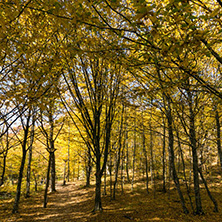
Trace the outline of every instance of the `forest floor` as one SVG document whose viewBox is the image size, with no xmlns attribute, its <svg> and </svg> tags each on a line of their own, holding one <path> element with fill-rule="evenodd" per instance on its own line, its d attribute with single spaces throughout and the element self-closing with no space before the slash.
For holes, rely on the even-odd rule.
<svg viewBox="0 0 222 222">
<path fill-rule="evenodd" d="M 180 221 L 195 222 L 199 221 L 204 222 L 213 222 L 222 221 L 222 182 L 220 176 L 217 183 L 210 187 L 213 195 L 217 200 L 219 208 L 219 213 L 213 213 L 213 206 L 203 186 L 201 189 L 202 203 L 205 214 L 200 216 L 194 216 L 191 212 L 187 215 L 183 214 L 176 190 L 172 184 L 171 190 L 166 193 L 162 193 L 159 188 L 155 193 L 155 197 L 152 189 L 148 195 L 144 188 L 145 186 L 143 181 L 140 181 L 134 185 L 134 190 L 131 192 L 131 184 L 124 184 L 124 192 L 122 195 L 117 191 L 116 200 L 111 200 L 110 196 L 108 195 L 102 197 L 103 213 L 92 213 L 94 201 L 94 185 L 86 189 L 81 181 L 70 182 L 63 186 L 61 182 L 57 184 L 57 192 L 49 194 L 47 208 L 43 208 L 43 191 L 40 191 L 26 199 L 22 197 L 20 202 L 18 214 L 12 215 L 11 211 L 14 199 L 12 197 L 4 198 L 0 198 L 0 222 L 7 222 L 21 221 L 30 222 L 67 222 L 102 221 L 107 222 L 114 221 L 118 222 L 127 221 L 155 221 L 162 222 L 173 221 L 175 222 Z M 187 196 L 185 196 L 188 205 L 189 200 Z M 192 196 L 193 201 L 194 203 L 194 197 Z M 107 187 L 107 192 L 109 188 Z"/>
</svg>

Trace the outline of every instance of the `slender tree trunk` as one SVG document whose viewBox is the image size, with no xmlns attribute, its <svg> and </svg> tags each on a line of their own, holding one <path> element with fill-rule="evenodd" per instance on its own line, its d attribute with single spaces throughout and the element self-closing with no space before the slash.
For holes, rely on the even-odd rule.
<svg viewBox="0 0 222 222">
<path fill-rule="evenodd" d="M 196 141 L 195 122 L 195 115 L 193 109 L 193 102 L 191 93 L 189 88 L 188 87 L 187 91 L 189 107 L 189 112 L 190 126 L 189 133 L 191 148 L 192 152 L 193 168 L 194 189 L 196 206 L 196 211 L 195 213 L 199 215 L 203 214 L 202 206 L 201 202 L 200 189 L 199 184 L 198 165 L 197 146 Z M 188 83 L 189 85 L 189 82 Z"/>
<path fill-rule="evenodd" d="M 126 138 L 126 169 L 127 181 L 130 182 L 129 171 L 129 153 L 128 140 L 128 136 L 127 125 L 126 127 L 126 136 L 125 134 Z"/>
<path fill-rule="evenodd" d="M 87 163 L 86 170 L 86 187 L 89 187 L 90 186 L 90 182 L 91 170 L 92 166 L 91 165 L 91 156 L 90 147 L 88 147 Z"/>
<path fill-rule="evenodd" d="M 107 169 L 105 169 L 104 174 L 104 190 L 103 195 L 107 195 L 106 188 L 106 179 L 107 173 Z"/>
<path fill-rule="evenodd" d="M 135 127 L 136 127 L 134 123 L 134 140 L 133 153 L 133 164 L 132 168 L 133 166 L 132 173 L 131 188 L 132 192 L 133 190 L 134 181 L 135 167 L 136 153 L 136 128 Z"/>
<path fill-rule="evenodd" d="M 173 122 L 172 118 L 171 107 L 170 98 L 167 97 L 167 100 L 168 106 L 166 110 L 167 115 L 168 127 L 169 146 L 169 150 L 171 158 L 169 159 L 171 160 L 170 165 L 171 170 L 172 168 L 172 173 L 173 179 L 177 189 L 180 199 L 180 200 L 184 213 L 187 214 L 189 213 L 188 209 L 186 207 L 184 198 L 180 188 L 180 185 L 176 170 L 175 164 L 174 161 L 174 143 L 173 126 Z"/>
<path fill-rule="evenodd" d="M 156 194 L 156 190 L 155 171 L 154 162 L 153 147 L 153 134 L 151 124 L 151 119 L 150 122 L 149 126 L 150 130 L 150 166 L 151 180 L 153 187 L 153 193 L 155 199 Z"/>
<path fill-rule="evenodd" d="M 206 181 L 204 177 L 201 169 L 199 168 L 198 170 L 202 180 L 204 184 L 209 197 L 210 197 L 210 198 L 214 205 L 214 212 L 218 212 L 218 206 L 217 202 L 212 195 L 209 189 Z"/>
<path fill-rule="evenodd" d="M 143 126 L 142 138 L 143 144 L 143 150 L 145 162 L 145 166 L 146 182 L 146 191 L 148 195 L 149 191 L 149 187 L 148 183 L 149 185 L 148 169 L 148 162 L 147 155 L 146 144 L 146 140 L 145 135 L 144 124 Z"/>
<path fill-rule="evenodd" d="M 113 189 L 113 198 L 115 201 L 116 187 L 118 179 L 118 174 L 120 162 L 121 156 L 122 141 L 123 127 L 123 118 L 124 110 L 124 106 L 123 104 L 122 109 L 120 124 L 120 128 L 119 137 L 118 144 L 117 157 L 116 162 L 115 173 L 115 177 Z"/>
<path fill-rule="evenodd" d="M 165 121 L 163 118 L 163 139 L 162 154 L 162 173 L 163 183 L 162 187 L 163 193 L 166 193 L 166 176 L 165 178 L 166 170 L 165 163 L 166 153 L 165 155 L 166 151 L 165 152 L 166 148 L 166 130 Z"/>
<path fill-rule="evenodd" d="M 69 129 L 68 142 L 68 153 L 67 168 L 67 180 L 69 183 L 70 175 L 70 125 L 68 122 L 68 129 L 69 127 L 68 131 Z"/>
<path fill-rule="evenodd" d="M 182 162 L 183 169 L 183 173 L 186 187 L 187 191 L 187 194 L 189 198 L 190 204 L 193 212 L 194 214 L 194 209 L 193 204 L 190 193 L 189 187 L 187 181 L 186 172 L 185 163 L 183 155 L 183 153 L 180 140 L 179 131 L 177 128 L 176 133 L 178 142 L 178 146 Z"/>
<path fill-rule="evenodd" d="M 38 187 L 38 183 L 34 170 L 33 171 L 32 170 L 33 174 L 35 185 L 35 190 L 37 193 Z"/>
<path fill-rule="evenodd" d="M 25 196 L 26 198 L 30 197 L 30 191 L 31 175 L 31 170 L 32 154 L 32 148 L 34 140 L 34 136 L 35 118 L 33 113 L 33 119 L 31 132 L 30 139 L 29 149 L 27 150 L 29 150 L 28 161 L 27 171 L 26 182 L 26 192 Z"/>
<path fill-rule="evenodd" d="M 3 167 L 0 181 L 0 185 L 1 187 L 4 183 L 4 178 L 6 167 L 6 161 L 7 153 L 8 152 L 4 153 L 3 158 Z"/>
<path fill-rule="evenodd" d="M 220 125 L 220 120 L 218 111 L 216 109 L 216 113 L 215 118 L 216 118 L 217 138 L 217 142 L 218 154 L 220 162 L 221 170 L 222 168 L 222 153 L 221 144 L 221 140 Z"/>
<path fill-rule="evenodd" d="M 110 152 L 109 159 L 109 167 L 110 181 L 110 197 L 112 200 L 112 156 Z"/>
<path fill-rule="evenodd" d="M 24 167 L 25 163 L 26 155 L 26 151 L 23 151 L 23 154 L 21 163 L 20 167 L 18 180 L 17 187 L 16 195 L 14 204 L 12 213 L 17 213 L 18 211 L 18 207 L 21 193 L 21 189 L 23 174 Z"/>
<path fill-rule="evenodd" d="M 50 176 L 50 172 L 51 166 L 52 160 L 51 162 L 52 154 L 54 152 L 49 152 L 49 155 L 48 166 L 46 180 L 44 195 L 44 200 L 43 207 L 45 208 L 47 207 L 48 199 L 48 195 L 47 197 L 48 193 L 48 191 Z"/>
<path fill-rule="evenodd" d="M 25 196 L 26 198 L 30 197 L 30 191 L 31 175 L 31 169 L 32 153 L 32 146 L 29 147 L 28 163 L 27 169 L 26 188 L 26 192 Z"/>
<path fill-rule="evenodd" d="M 63 179 L 63 186 L 67 185 L 66 184 L 66 164 L 67 160 L 64 160 L 64 166 Z"/>
<path fill-rule="evenodd" d="M 29 129 L 29 122 L 31 117 L 31 113 L 30 110 L 28 116 L 27 120 L 26 125 L 24 132 L 24 137 L 22 145 L 22 158 L 19 173 L 18 181 L 17 185 L 17 189 L 15 198 L 15 202 L 14 203 L 12 212 L 13 214 L 18 212 L 19 200 L 20 200 L 21 190 L 23 174 L 25 164 L 26 156 L 27 152 L 26 147 L 28 137 Z"/>
</svg>

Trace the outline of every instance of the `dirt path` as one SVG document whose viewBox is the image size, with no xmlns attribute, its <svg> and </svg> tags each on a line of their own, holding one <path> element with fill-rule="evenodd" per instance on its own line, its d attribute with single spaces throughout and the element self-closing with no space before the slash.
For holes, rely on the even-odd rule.
<svg viewBox="0 0 222 222">
<path fill-rule="evenodd" d="M 148 221 L 152 221 L 165 222 L 169 221 L 174 222 L 183 221 L 190 222 L 194 221 L 209 222 L 214 222 L 221 221 L 222 215 L 222 210 L 218 213 L 212 213 L 213 207 L 205 192 L 202 191 L 204 211 L 207 213 L 203 216 L 194 216 L 190 213 L 189 215 L 183 215 L 180 204 L 175 190 L 171 190 L 170 199 L 168 194 L 164 194 L 160 192 L 156 192 L 156 197 L 154 198 L 152 193 L 147 195 L 143 185 L 136 187 L 135 192 L 131 192 L 130 185 L 125 185 L 125 190 L 123 195 L 117 194 L 117 200 L 110 200 L 109 196 L 102 196 L 103 209 L 104 209 L 103 213 L 99 213 L 93 214 L 92 212 L 94 201 L 94 187 L 86 188 L 83 187 L 81 182 L 77 181 L 78 182 L 71 182 L 64 186 L 62 186 L 60 182 L 57 186 L 57 192 L 49 194 L 47 208 L 43 208 L 43 192 L 39 192 L 38 194 L 27 199 L 21 198 L 19 214 L 11 215 L 11 211 L 13 203 L 13 199 L 3 204 L 0 203 L 0 222 L 22 222 L 73 222 L 96 221 L 101 222 Z M 215 192 L 214 195 L 217 199 L 219 207 L 221 210 L 222 202 L 222 192 Z"/>
</svg>

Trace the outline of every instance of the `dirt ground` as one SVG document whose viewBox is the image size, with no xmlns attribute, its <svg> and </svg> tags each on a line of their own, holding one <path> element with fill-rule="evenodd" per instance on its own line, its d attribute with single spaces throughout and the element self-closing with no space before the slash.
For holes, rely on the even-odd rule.
<svg viewBox="0 0 222 222">
<path fill-rule="evenodd" d="M 219 213 L 213 213 L 213 206 L 204 189 L 201 189 L 203 207 L 205 214 L 201 216 L 195 216 L 191 213 L 187 215 L 183 214 L 179 200 L 175 189 L 173 189 L 169 192 L 164 194 L 157 190 L 154 195 L 152 191 L 147 195 L 145 191 L 144 183 L 138 183 L 132 192 L 129 184 L 124 187 L 124 194 L 117 193 L 116 200 L 111 200 L 110 196 L 108 195 L 102 197 L 103 211 L 102 213 L 92 213 L 94 201 L 94 186 L 87 188 L 83 188 L 83 182 L 77 181 L 75 182 L 69 182 L 66 186 L 62 186 L 60 182 L 57 185 L 57 192 L 49 194 L 47 208 L 43 208 L 43 191 L 39 192 L 27 199 L 22 197 L 19 206 L 19 213 L 15 215 L 11 214 L 14 198 L 9 198 L 4 200 L 0 198 L 0 222 L 7 222 L 21 221 L 30 222 L 69 222 L 100 221 L 107 222 L 114 221 L 118 222 L 131 221 L 159 221 L 163 222 L 172 221 L 189 221 L 213 222 L 222 221 L 222 185 L 221 183 L 213 189 L 212 193 L 215 197 L 219 206 Z M 189 204 L 188 197 L 185 196 L 188 206 Z M 192 197 L 194 203 L 194 197 Z M 109 188 L 107 187 L 107 192 Z"/>
</svg>

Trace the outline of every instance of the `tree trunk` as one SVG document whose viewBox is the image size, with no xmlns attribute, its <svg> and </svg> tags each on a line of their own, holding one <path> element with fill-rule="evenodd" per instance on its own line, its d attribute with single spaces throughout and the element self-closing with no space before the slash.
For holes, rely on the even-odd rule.
<svg viewBox="0 0 222 222">
<path fill-rule="evenodd" d="M 178 146 L 182 162 L 183 169 L 183 173 L 186 187 L 187 191 L 187 194 L 189 198 L 190 204 L 193 212 L 194 214 L 194 209 L 192 201 L 190 194 L 189 186 L 188 186 L 186 174 L 185 162 L 184 160 L 183 153 L 180 140 L 179 131 L 177 128 L 176 133 L 178 142 Z"/>
<path fill-rule="evenodd" d="M 150 129 L 150 168 L 151 178 L 151 182 L 153 187 L 153 191 L 154 199 L 156 195 L 156 191 L 155 176 L 154 162 L 153 149 L 153 134 L 151 124 L 151 119 L 150 121 L 149 127 Z"/>
<path fill-rule="evenodd" d="M 190 122 L 189 135 L 190 143 L 192 152 L 193 168 L 194 189 L 196 206 L 196 211 L 195 213 L 199 215 L 203 214 L 202 206 L 201 202 L 200 189 L 199 184 L 198 165 L 197 146 L 196 141 L 195 122 L 195 115 L 193 109 L 193 102 L 191 93 L 189 87 L 188 87 L 187 91 L 189 107 L 189 118 Z M 189 82 L 188 83 L 189 85 Z"/>
<path fill-rule="evenodd" d="M 118 174 L 120 162 L 121 156 L 122 140 L 123 123 L 123 122 L 124 106 L 122 106 L 121 120 L 120 125 L 120 129 L 119 136 L 118 145 L 117 156 L 116 161 L 115 174 L 115 178 L 113 188 L 113 198 L 115 201 L 116 187 L 118 179 Z"/>
<path fill-rule="evenodd" d="M 45 208 L 47 207 L 48 197 L 47 198 L 49 184 L 50 176 L 51 163 L 52 161 L 51 162 L 52 154 L 54 152 L 49 152 L 49 155 L 48 166 L 46 180 L 44 195 L 44 200 L 43 207 Z"/>
<path fill-rule="evenodd" d="M 180 200 L 184 213 L 187 214 L 189 213 L 188 209 L 186 207 L 184 198 L 180 188 L 180 185 L 176 170 L 175 164 L 174 161 L 174 143 L 173 126 L 173 122 L 172 118 L 171 107 L 170 98 L 167 97 L 168 108 L 167 106 L 166 111 L 166 112 L 168 124 L 168 128 L 169 146 L 169 150 L 171 158 L 170 159 L 170 168 L 172 169 L 172 173 L 173 179 L 177 189 L 180 199 Z"/>
<path fill-rule="evenodd" d="M 66 162 L 68 161 L 64 160 L 64 166 L 63 179 L 63 186 L 67 185 L 66 184 Z"/>
<path fill-rule="evenodd" d="M 145 166 L 146 182 L 146 191 L 148 195 L 149 191 L 149 187 L 148 184 L 149 180 L 148 173 L 148 162 L 147 155 L 146 144 L 146 140 L 145 135 L 144 124 L 143 126 L 142 138 L 143 144 L 143 150 L 145 162 Z"/>
<path fill-rule="evenodd" d="M 37 193 L 38 187 L 38 182 L 34 171 L 33 170 L 33 174 L 35 185 L 35 190 Z"/>
<path fill-rule="evenodd" d="M 26 148 L 27 141 L 29 130 L 29 123 L 31 116 L 30 110 L 29 112 L 26 124 L 24 131 L 24 137 L 22 145 L 22 158 L 19 173 L 18 181 L 17 185 L 17 189 L 16 193 L 15 200 L 12 212 L 13 214 L 18 212 L 19 200 L 20 200 L 21 190 L 23 174 L 25 163 L 27 151 Z"/>
<path fill-rule="evenodd" d="M 166 148 L 166 130 L 165 121 L 163 118 L 163 140 L 162 155 L 162 173 L 163 183 L 162 187 L 163 193 L 166 193 L 166 178 L 165 176 L 166 172 L 165 161 L 166 153 L 165 155 L 166 151 L 165 152 Z"/>
<path fill-rule="evenodd" d="M 109 157 L 109 167 L 110 181 L 110 197 L 112 200 L 112 156 L 110 152 Z"/>
<path fill-rule="evenodd" d="M 27 170 L 26 185 L 26 192 L 25 196 L 26 198 L 30 197 L 30 191 L 31 175 L 31 170 L 32 154 L 32 147 L 34 140 L 34 130 L 35 124 L 34 113 L 33 115 L 33 119 L 31 132 L 30 139 L 29 149 L 28 162 Z"/>
<path fill-rule="evenodd" d="M 217 138 L 217 142 L 218 154 L 220 162 L 221 170 L 222 168 L 222 155 L 221 142 L 220 127 L 220 120 L 218 111 L 216 109 L 216 113 L 215 118 L 216 118 Z"/>
<path fill-rule="evenodd" d="M 134 140 L 133 153 L 133 164 L 132 168 L 133 166 L 132 173 L 131 188 L 132 192 L 133 191 L 134 179 L 135 170 L 135 166 L 136 152 L 136 128 L 135 127 L 136 127 L 134 123 Z"/>
<path fill-rule="evenodd" d="M 202 173 L 202 170 L 199 168 L 198 170 L 202 180 L 204 184 L 209 197 L 210 197 L 210 198 L 214 205 L 214 212 L 218 212 L 218 206 L 217 202 L 212 195 L 207 185 L 207 183 Z"/>
<path fill-rule="evenodd" d="M 4 183 L 4 178 L 6 167 L 6 161 L 7 153 L 4 153 L 3 158 L 3 167 L 0 181 L 0 185 L 1 187 Z"/>
<path fill-rule="evenodd" d="M 105 169 L 104 174 L 104 190 L 103 195 L 107 195 L 106 188 L 106 179 L 107 173 L 107 169 Z"/>
<path fill-rule="evenodd" d="M 126 169 L 127 181 L 130 182 L 129 171 L 129 154 L 128 139 L 128 135 L 127 126 L 126 128 L 126 136 L 125 134 L 126 138 Z"/>
<path fill-rule="evenodd" d="M 88 147 L 87 163 L 86 170 L 86 187 L 89 187 L 90 185 L 90 179 L 92 166 L 91 165 L 91 156 L 90 147 Z"/>
<path fill-rule="evenodd" d="M 30 190 L 31 174 L 31 169 L 32 153 L 32 148 L 31 144 L 29 148 L 28 163 L 27 169 L 26 184 L 26 192 L 25 196 L 26 198 L 30 197 Z"/>
<path fill-rule="evenodd" d="M 55 184 L 56 178 L 55 163 L 55 151 L 54 151 L 52 152 L 51 153 L 51 190 L 49 191 L 54 192 L 56 191 Z"/>
</svg>

